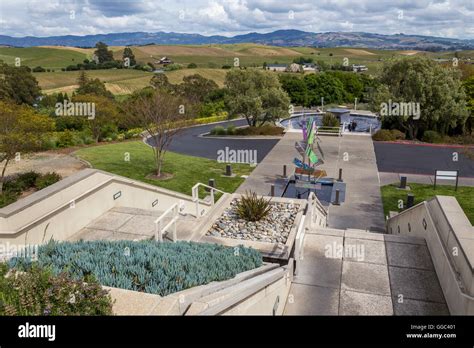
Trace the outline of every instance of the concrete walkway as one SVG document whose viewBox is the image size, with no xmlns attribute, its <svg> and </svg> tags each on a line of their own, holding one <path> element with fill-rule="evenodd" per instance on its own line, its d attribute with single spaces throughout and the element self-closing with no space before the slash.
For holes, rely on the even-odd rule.
<svg viewBox="0 0 474 348">
<path fill-rule="evenodd" d="M 318 141 L 320 145 L 325 164 L 320 167 L 326 171 L 329 177 L 337 178 L 339 168 L 343 168 L 343 179 L 346 184 L 346 201 L 340 206 L 331 205 L 329 209 L 329 227 L 336 228 L 355 228 L 374 231 L 383 232 L 385 223 L 376 162 L 374 150 L 371 138 L 366 136 L 344 135 L 343 137 L 321 136 Z M 276 191 L 277 195 L 283 188 L 283 184 L 277 181 L 282 179 L 283 164 L 287 165 L 289 175 L 294 169 L 293 158 L 300 157 L 294 147 L 294 143 L 302 138 L 301 133 L 293 132 L 288 132 L 274 147 L 240 187 L 236 191 L 243 194 L 247 189 L 262 195 L 269 195 L 271 185 L 276 183 Z"/>
<path fill-rule="evenodd" d="M 242 194 L 249 190 L 253 191 L 260 195 L 270 195 L 271 185 L 275 184 L 276 180 L 281 179 L 283 172 L 283 165 L 286 164 L 288 169 L 288 175 L 294 166 L 292 163 L 294 158 L 299 156 L 294 147 L 295 141 L 299 141 L 302 137 L 301 133 L 294 133 L 288 132 L 284 136 L 263 159 L 244 182 L 237 190 L 236 192 Z M 285 186 L 277 183 L 276 188 L 277 192 L 281 192 Z"/>
<path fill-rule="evenodd" d="M 297 267 L 298 274 L 293 280 L 283 315 L 448 315 L 449 312 L 424 239 L 403 236 L 385 235 L 354 230 L 345 230 L 322 229 L 309 232 L 305 237 L 304 258 Z"/>
<path fill-rule="evenodd" d="M 345 202 L 338 206 L 330 205 L 328 227 L 341 229 L 352 228 L 381 232 L 385 231 L 385 224 L 378 172 L 372 139 L 366 136 L 346 135 L 339 137 L 321 137 L 321 147 L 323 151 L 325 163 L 321 168 L 325 169 L 329 177 L 337 178 L 340 167 L 343 171 L 343 180 L 346 184 Z"/>
</svg>

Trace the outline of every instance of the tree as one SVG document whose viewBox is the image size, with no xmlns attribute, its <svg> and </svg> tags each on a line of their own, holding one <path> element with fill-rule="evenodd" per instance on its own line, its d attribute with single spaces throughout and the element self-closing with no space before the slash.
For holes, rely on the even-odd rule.
<svg viewBox="0 0 474 348">
<path fill-rule="evenodd" d="M 16 67 L 10 66 L 0 61 L 0 100 L 12 100 L 18 104 L 25 103 L 31 105 L 35 104 L 36 98 L 40 97 L 41 91 L 36 79 L 27 67 Z"/>
<path fill-rule="evenodd" d="M 469 118 L 467 119 L 466 126 L 467 130 L 469 134 L 472 134 L 472 130 L 474 125 L 474 76 L 463 82 L 463 86 L 465 90 L 467 102 L 467 107 L 469 114 Z"/>
<path fill-rule="evenodd" d="M 395 121 L 399 128 L 407 132 L 410 139 L 419 138 L 424 130 L 435 130 L 442 134 L 452 132 L 457 128 L 463 128 L 469 114 L 465 105 L 465 94 L 460 79 L 460 72 L 452 67 L 446 68 L 426 57 L 415 57 L 413 58 L 400 58 L 389 61 L 384 64 L 380 78 L 381 83 L 385 85 L 389 93 L 388 98 L 384 103 L 414 103 L 419 105 L 420 115 L 415 118 L 410 115 L 400 115 Z"/>
<path fill-rule="evenodd" d="M 106 89 L 105 84 L 97 78 L 95 79 L 86 79 L 84 83 L 84 81 L 79 82 L 78 80 L 79 86 L 77 90 L 76 88 L 76 94 L 81 95 L 86 95 L 84 94 L 91 95 L 102 96 L 113 99 L 114 97 L 112 93 Z M 83 83 L 83 85 L 80 84 Z"/>
<path fill-rule="evenodd" d="M 77 82 L 78 86 L 79 84 L 79 89 L 84 88 L 85 88 L 87 84 L 89 81 L 88 77 L 85 71 L 83 70 L 81 70 L 78 77 Z"/>
<path fill-rule="evenodd" d="M 279 77 L 282 87 L 286 92 L 290 98 L 292 104 L 304 106 L 308 106 L 308 92 L 307 87 L 304 80 L 300 76 L 285 74 L 281 74 Z"/>
<path fill-rule="evenodd" d="M 164 74 L 162 73 L 158 73 L 160 74 L 155 74 L 150 81 L 150 85 L 156 89 L 167 91 L 172 91 L 173 87 L 173 85 L 169 82 L 168 77 Z"/>
<path fill-rule="evenodd" d="M 300 65 L 313 63 L 314 61 L 314 59 L 310 57 L 296 57 L 298 58 L 294 58 L 293 63 L 300 64 Z"/>
<path fill-rule="evenodd" d="M 142 95 L 130 100 L 124 107 L 124 111 L 128 118 L 130 124 L 140 124 L 151 139 L 153 144 L 152 148 L 155 162 L 155 171 L 156 177 L 160 178 L 163 176 L 162 169 L 163 164 L 166 153 L 173 139 L 181 130 L 185 122 L 179 122 L 185 120 L 187 107 L 182 98 L 172 95 L 161 90 L 156 90 L 150 96 Z"/>
<path fill-rule="evenodd" d="M 271 72 L 253 69 L 239 70 L 235 69 L 228 72 L 225 79 L 225 85 L 229 91 L 226 100 L 229 110 L 232 115 L 240 115 L 246 118 L 249 126 L 261 126 L 266 122 L 273 121 L 288 116 L 290 100 L 286 92 L 282 89 L 276 74 Z"/>
<path fill-rule="evenodd" d="M 308 92 L 308 103 L 312 106 L 321 105 L 321 98 L 324 98 L 324 103 L 328 104 L 331 103 L 341 103 L 344 99 L 344 87 L 341 81 L 337 78 L 327 73 L 323 73 L 319 74 L 310 74 L 305 76 L 304 80 L 306 84 Z"/>
<path fill-rule="evenodd" d="M 95 44 L 96 49 L 94 53 L 98 59 L 98 63 L 102 63 L 109 62 L 114 60 L 113 53 L 111 50 L 108 50 L 108 46 L 104 43 L 103 42 L 99 42 Z"/>
<path fill-rule="evenodd" d="M 8 165 L 18 154 L 21 156 L 27 153 L 35 151 L 41 148 L 45 134 L 53 130 L 54 126 L 54 122 L 50 117 L 36 113 L 33 109 L 25 105 L 18 105 L 0 100 L 0 163 L 4 164 L 0 176 L 0 193 L 3 193 L 3 188 L 6 169 Z"/>
<path fill-rule="evenodd" d="M 183 82 L 177 86 L 177 90 L 179 94 L 186 98 L 192 103 L 198 103 L 203 102 L 208 95 L 212 92 L 218 89 L 218 85 L 212 80 L 204 78 L 204 77 L 198 74 L 194 74 L 183 77 Z"/>
<path fill-rule="evenodd" d="M 87 120 L 87 127 L 90 131 L 96 143 L 103 139 L 108 134 L 104 134 L 106 129 L 112 129 L 116 128 L 116 124 L 119 116 L 119 110 L 114 100 L 104 96 L 88 94 L 76 95 L 71 101 L 75 103 L 93 103 L 95 115 Z"/>
<path fill-rule="evenodd" d="M 134 66 L 137 64 L 136 61 L 134 54 L 131 48 L 129 47 L 125 47 L 123 54 L 123 60 L 125 63 L 127 58 L 129 63 L 128 67 L 129 66 Z"/>
<path fill-rule="evenodd" d="M 344 93 L 343 100 L 349 102 L 353 102 L 355 98 L 361 100 L 363 96 L 364 86 L 360 77 L 359 78 L 360 74 L 354 74 L 353 72 L 335 71 L 331 71 L 326 73 L 338 79 L 342 82 L 344 89 Z"/>
</svg>

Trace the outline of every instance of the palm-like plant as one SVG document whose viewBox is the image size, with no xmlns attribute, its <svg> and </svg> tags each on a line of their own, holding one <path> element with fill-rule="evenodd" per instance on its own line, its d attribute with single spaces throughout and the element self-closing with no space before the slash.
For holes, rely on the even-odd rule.
<svg viewBox="0 0 474 348">
<path fill-rule="evenodd" d="M 268 200 L 262 197 L 258 197 L 256 193 L 249 191 L 238 200 L 236 207 L 237 213 L 240 218 L 249 221 L 258 221 L 266 217 L 269 213 L 271 209 L 271 199 Z"/>
</svg>

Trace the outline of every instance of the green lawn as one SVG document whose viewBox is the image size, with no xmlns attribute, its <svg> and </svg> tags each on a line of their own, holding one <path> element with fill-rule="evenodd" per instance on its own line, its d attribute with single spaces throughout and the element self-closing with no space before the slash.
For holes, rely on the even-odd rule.
<svg viewBox="0 0 474 348">
<path fill-rule="evenodd" d="M 165 180 L 157 180 L 145 178 L 154 171 L 153 150 L 140 141 L 97 146 L 81 149 L 75 152 L 77 156 L 89 162 L 95 168 L 113 173 L 186 194 L 191 196 L 191 189 L 196 183 L 200 182 L 207 184 L 210 178 L 215 179 L 216 187 L 226 192 L 234 192 L 244 180 L 240 175 L 247 175 L 254 169 L 248 165 L 240 164 L 233 164 L 232 167 L 235 177 L 221 177 L 225 170 L 225 164 L 212 160 L 169 152 L 166 154 L 163 172 L 175 174 L 172 178 Z M 125 161 L 128 152 L 130 161 Z"/>
<path fill-rule="evenodd" d="M 405 205 L 406 203 L 406 197 L 409 192 L 414 194 L 415 198 L 415 205 L 436 195 L 454 196 L 457 200 L 472 224 L 474 224 L 474 187 L 470 187 L 460 186 L 456 192 L 453 186 L 442 186 L 438 185 L 435 191 L 432 185 L 419 184 L 409 183 L 411 191 L 399 190 L 396 188 L 398 184 L 394 184 L 383 186 L 381 188 L 384 210 L 384 214 L 388 215 L 389 211 L 399 211 L 398 206 L 398 200 L 402 199 Z"/>
</svg>

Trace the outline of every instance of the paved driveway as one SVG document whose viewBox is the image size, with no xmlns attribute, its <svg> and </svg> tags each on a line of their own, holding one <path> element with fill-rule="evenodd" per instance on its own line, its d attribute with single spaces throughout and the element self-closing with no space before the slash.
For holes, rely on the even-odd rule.
<svg viewBox="0 0 474 348">
<path fill-rule="evenodd" d="M 230 150 L 256 150 L 257 156 L 258 163 L 266 156 L 280 139 L 230 139 L 226 138 L 220 139 L 199 137 L 199 135 L 208 132 L 213 128 L 217 126 L 225 126 L 232 124 L 239 126 L 247 125 L 246 120 L 235 120 L 216 124 L 206 125 L 188 128 L 174 138 L 169 149 L 171 151 L 188 155 L 217 160 L 217 153 L 220 149 L 225 151 L 226 147 Z M 153 145 L 152 139 L 148 139 L 148 144 Z"/>
<path fill-rule="evenodd" d="M 376 155 L 378 170 L 382 172 L 417 174 L 433 175 L 436 170 L 459 170 L 459 175 L 463 177 L 474 177 L 474 161 L 465 155 L 466 148 L 456 147 L 426 146 L 378 142 L 374 142 L 374 146 Z M 458 152 L 458 161 L 453 161 L 453 153 Z M 474 150 L 470 151 L 474 154 Z"/>
</svg>

